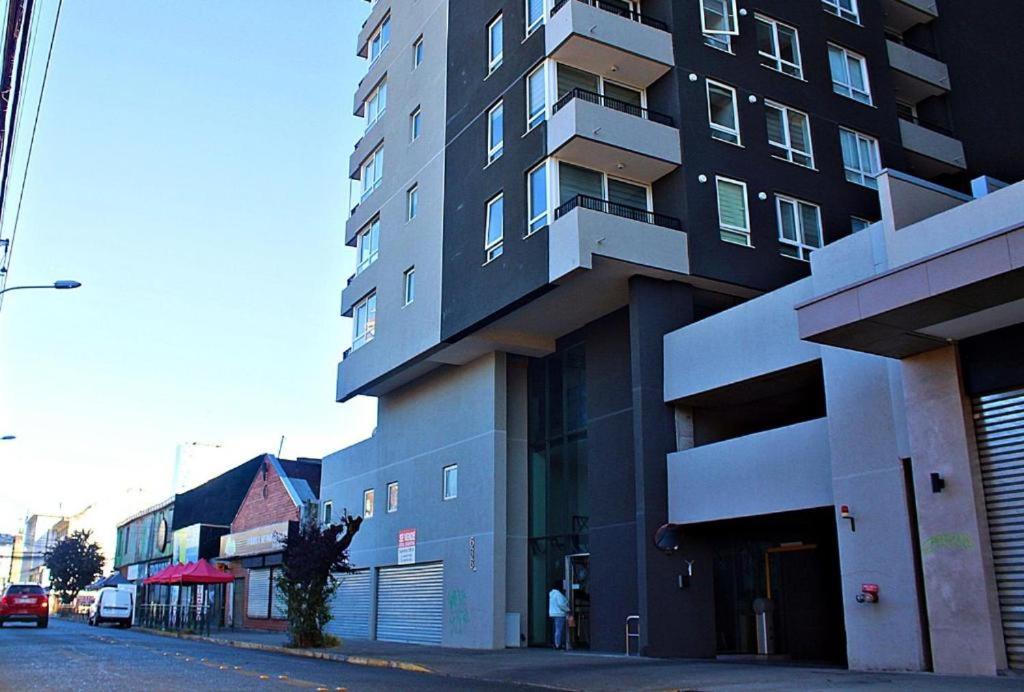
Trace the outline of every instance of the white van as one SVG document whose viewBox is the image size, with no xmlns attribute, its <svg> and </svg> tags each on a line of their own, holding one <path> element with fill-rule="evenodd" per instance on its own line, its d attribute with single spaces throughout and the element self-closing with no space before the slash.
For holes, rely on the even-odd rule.
<svg viewBox="0 0 1024 692">
<path fill-rule="evenodd" d="M 114 587 L 104 587 L 98 591 L 93 602 L 89 607 L 88 623 L 93 626 L 97 626 L 105 622 L 115 622 L 121 627 L 131 627 L 134 604 L 134 598 L 132 592 Z"/>
</svg>

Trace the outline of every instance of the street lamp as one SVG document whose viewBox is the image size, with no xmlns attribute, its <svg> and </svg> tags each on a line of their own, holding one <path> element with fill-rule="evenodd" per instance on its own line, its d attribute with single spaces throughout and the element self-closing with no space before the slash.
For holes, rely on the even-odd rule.
<svg viewBox="0 0 1024 692">
<path fill-rule="evenodd" d="M 80 282 L 72 280 L 58 280 L 51 284 L 41 285 L 37 285 L 17 286 L 0 290 L 0 295 L 10 291 L 18 290 L 37 289 L 49 289 L 66 290 L 78 288 L 82 285 Z"/>
</svg>

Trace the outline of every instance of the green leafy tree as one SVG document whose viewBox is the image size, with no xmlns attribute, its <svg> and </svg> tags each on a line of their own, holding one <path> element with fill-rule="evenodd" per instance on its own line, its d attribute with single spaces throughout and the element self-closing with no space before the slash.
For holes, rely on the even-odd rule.
<svg viewBox="0 0 1024 692">
<path fill-rule="evenodd" d="M 64 604 L 69 604 L 75 599 L 79 592 L 94 581 L 101 575 L 105 559 L 98 544 L 90 540 L 92 535 L 90 531 L 78 530 L 58 542 L 46 553 L 44 565 L 50 570 L 51 588 Z"/>
<path fill-rule="evenodd" d="M 362 522 L 362 517 L 343 516 L 339 523 L 323 526 L 318 521 L 315 506 L 310 506 L 297 532 L 284 540 L 285 550 L 282 574 L 277 581 L 277 587 L 286 601 L 289 624 L 290 645 L 296 647 L 322 647 L 337 641 L 324 633 L 324 628 L 331 618 L 330 604 L 339 584 L 335 574 L 351 571 L 347 551 Z"/>
</svg>

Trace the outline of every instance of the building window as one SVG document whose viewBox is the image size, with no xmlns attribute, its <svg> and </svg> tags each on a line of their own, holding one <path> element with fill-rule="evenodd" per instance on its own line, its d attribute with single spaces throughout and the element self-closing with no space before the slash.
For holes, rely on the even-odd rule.
<svg viewBox="0 0 1024 692">
<path fill-rule="evenodd" d="M 874 138 L 840 127 L 840 135 L 844 167 L 846 180 L 877 190 L 878 184 L 875 177 L 881 170 L 878 142 Z"/>
<path fill-rule="evenodd" d="M 768 138 L 773 155 L 806 167 L 813 168 L 813 154 L 808 115 L 777 103 L 765 101 Z"/>
<path fill-rule="evenodd" d="M 500 194 L 486 203 L 486 221 L 485 246 L 486 258 L 488 262 L 500 256 L 503 252 L 503 194 Z"/>
<path fill-rule="evenodd" d="M 706 35 L 738 35 L 738 17 L 736 0 L 721 0 L 709 2 L 705 0 L 702 4 L 701 21 L 702 32 Z"/>
<path fill-rule="evenodd" d="M 412 69 L 415 70 L 423 62 L 424 56 L 424 39 L 421 34 L 414 42 L 412 48 Z"/>
<path fill-rule="evenodd" d="M 398 508 L 398 491 L 399 489 L 398 482 L 392 482 L 387 484 L 387 499 L 386 512 L 391 513 L 396 512 Z"/>
<path fill-rule="evenodd" d="M 496 105 L 492 107 L 488 113 L 488 147 L 487 160 L 489 164 L 501 157 L 503 153 L 503 102 L 499 101 Z"/>
<path fill-rule="evenodd" d="M 859 16 L 857 0 L 822 0 L 824 9 L 828 12 L 854 23 L 859 23 Z"/>
<path fill-rule="evenodd" d="M 361 169 L 362 186 L 361 199 L 365 199 L 375 190 L 380 186 L 382 180 L 383 166 L 383 146 L 372 152 L 364 162 Z"/>
<path fill-rule="evenodd" d="M 491 23 L 488 27 L 488 74 L 490 74 L 500 67 L 503 61 L 503 17 L 500 13 Z"/>
<path fill-rule="evenodd" d="M 727 25 L 727 16 L 730 10 L 730 0 L 702 0 L 704 23 L 719 27 Z M 703 39 L 705 44 L 732 54 L 731 35 L 727 33 L 710 33 L 704 32 Z"/>
<path fill-rule="evenodd" d="M 327 501 L 323 503 L 322 516 L 322 523 L 329 526 L 332 522 L 333 516 L 333 501 Z"/>
<path fill-rule="evenodd" d="M 527 78 L 527 132 L 545 120 L 546 116 L 546 71 L 544 65 L 539 65 Z"/>
<path fill-rule="evenodd" d="M 457 498 L 458 488 L 458 465 L 450 465 L 443 468 L 443 500 L 449 500 Z"/>
<path fill-rule="evenodd" d="M 776 196 L 780 241 L 782 245 L 782 255 L 808 261 L 810 253 L 822 246 L 822 237 L 820 208 L 816 205 L 783 196 Z"/>
<path fill-rule="evenodd" d="M 750 228 L 747 201 L 747 188 L 745 183 L 716 176 L 718 213 L 720 228 L 720 236 L 722 240 L 747 246 L 751 246 Z"/>
<path fill-rule="evenodd" d="M 414 301 L 415 295 L 415 268 L 413 267 L 405 271 L 403 277 L 403 305 L 409 305 Z"/>
<path fill-rule="evenodd" d="M 874 222 L 855 216 L 851 216 L 851 231 L 855 233 L 862 231 L 869 227 Z"/>
<path fill-rule="evenodd" d="M 376 294 L 375 291 L 357 303 L 353 309 L 353 334 L 352 351 L 356 350 L 373 340 L 375 332 Z"/>
<path fill-rule="evenodd" d="M 383 21 L 376 31 L 372 34 L 369 40 L 369 54 L 371 66 L 377 60 L 385 48 L 389 45 L 390 39 L 390 16 L 387 16 Z"/>
<path fill-rule="evenodd" d="M 525 0 L 526 10 L 526 36 L 532 34 L 534 30 L 544 22 L 545 16 L 545 0 Z"/>
<path fill-rule="evenodd" d="M 363 494 L 363 518 L 371 518 L 374 516 L 375 498 L 375 493 L 374 489 L 366 489 Z"/>
<path fill-rule="evenodd" d="M 527 235 L 531 234 L 548 225 L 548 170 L 547 161 L 532 170 L 528 174 L 528 224 Z"/>
<path fill-rule="evenodd" d="M 708 109 L 711 136 L 716 139 L 734 144 L 740 144 L 740 135 L 736 91 L 731 87 L 708 80 L 707 85 Z"/>
<path fill-rule="evenodd" d="M 416 218 L 418 211 L 418 183 L 407 190 L 407 221 L 410 221 Z"/>
<path fill-rule="evenodd" d="M 836 45 L 828 44 L 829 60 L 834 92 L 866 104 L 871 104 L 871 97 L 866 60 L 862 57 Z"/>
<path fill-rule="evenodd" d="M 356 274 L 358 275 L 374 262 L 378 257 L 380 223 L 379 217 L 373 220 L 357 234 L 357 254 L 358 260 L 356 270 Z"/>
<path fill-rule="evenodd" d="M 387 102 L 387 81 L 383 81 L 373 90 L 364 103 L 364 113 L 366 121 L 366 129 L 369 130 L 385 113 Z"/>
<path fill-rule="evenodd" d="M 418 105 L 410 115 L 410 141 L 416 141 L 419 137 L 421 133 L 422 123 L 422 114 L 421 109 Z"/>
<path fill-rule="evenodd" d="M 796 29 L 770 18 L 756 15 L 758 48 L 762 65 L 797 78 L 803 78 L 798 35 Z"/>
</svg>

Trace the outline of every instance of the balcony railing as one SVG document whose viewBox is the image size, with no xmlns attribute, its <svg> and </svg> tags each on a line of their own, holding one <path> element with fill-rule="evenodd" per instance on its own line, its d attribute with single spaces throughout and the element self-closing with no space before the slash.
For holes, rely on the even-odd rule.
<svg viewBox="0 0 1024 692">
<path fill-rule="evenodd" d="M 899 119 L 909 121 L 926 129 L 951 137 L 956 137 L 955 133 L 949 128 L 936 122 L 921 118 L 911 113 L 903 112 L 898 112 Z"/>
<path fill-rule="evenodd" d="M 551 13 L 553 15 L 563 6 L 572 1 L 583 2 L 588 5 L 631 20 L 650 27 L 664 31 L 670 31 L 669 26 L 664 22 L 633 11 L 622 7 L 619 3 L 603 2 L 600 0 L 557 0 L 552 8 Z"/>
<path fill-rule="evenodd" d="M 555 220 L 577 208 L 581 208 L 600 212 L 640 222 L 676 230 L 682 230 L 682 225 L 679 219 L 659 214 L 643 209 L 613 202 L 607 200 L 586 195 L 579 194 L 555 209 L 554 216 Z"/>
<path fill-rule="evenodd" d="M 561 97 L 554 105 L 552 110 L 553 114 L 567 105 L 574 99 L 578 99 L 638 117 L 669 126 L 674 128 L 674 121 L 672 117 L 643 108 L 634 104 L 616 99 L 581 88 L 574 88 Z"/>
</svg>

